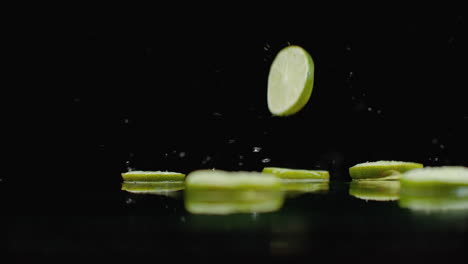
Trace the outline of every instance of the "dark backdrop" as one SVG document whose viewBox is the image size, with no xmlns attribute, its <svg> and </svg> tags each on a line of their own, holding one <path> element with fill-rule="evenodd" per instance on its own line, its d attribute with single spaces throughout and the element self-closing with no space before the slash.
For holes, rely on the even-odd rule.
<svg viewBox="0 0 468 264">
<path fill-rule="evenodd" d="M 52 178 L 46 184 L 61 184 L 83 178 L 101 186 L 117 186 L 121 181 L 119 173 L 129 169 L 178 171 L 186 173 L 199 168 L 214 168 L 230 170 L 260 170 L 265 166 L 279 166 L 295 168 L 331 170 L 333 180 L 350 180 L 347 169 L 358 162 L 388 159 L 421 162 L 427 165 L 468 165 L 465 152 L 467 145 L 468 110 L 465 93 L 467 85 L 467 18 L 454 12 L 447 14 L 380 15 L 316 16 L 308 31 L 281 39 L 274 35 L 265 38 L 234 35 L 221 37 L 216 29 L 193 27 L 193 32 L 173 30 L 171 34 L 160 25 L 155 25 L 154 30 L 138 30 L 122 27 L 79 27 L 55 32 L 51 38 L 40 34 L 35 40 L 42 45 L 28 49 L 28 54 L 39 57 L 34 64 L 40 71 L 41 88 L 33 94 L 26 94 L 35 108 L 27 114 L 28 120 L 24 141 L 37 144 L 18 149 L 23 165 L 42 171 L 59 168 L 65 172 Z M 275 54 L 289 44 L 301 45 L 312 55 L 315 63 L 315 83 L 310 101 L 302 111 L 291 117 L 273 117 L 268 111 L 266 100 L 268 71 Z M 24 174 L 21 178 L 44 183 L 43 178 Z M 53 64 L 50 70 L 43 61 Z M 35 161 L 39 163 L 35 168 L 31 164 Z"/>
</svg>

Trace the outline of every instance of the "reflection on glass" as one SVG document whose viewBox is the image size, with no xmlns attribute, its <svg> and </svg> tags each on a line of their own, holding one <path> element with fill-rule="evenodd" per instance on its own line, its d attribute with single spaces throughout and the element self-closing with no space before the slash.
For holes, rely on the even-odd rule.
<svg viewBox="0 0 468 264">
<path fill-rule="evenodd" d="M 384 181 L 370 180 L 372 181 L 365 180 L 361 180 L 357 181 L 353 180 L 350 185 L 349 192 L 350 195 L 360 199 L 366 200 L 381 201 L 392 201 L 400 199 L 400 181 Z"/>
<path fill-rule="evenodd" d="M 401 190 L 401 198 L 399 203 L 400 207 L 407 208 L 414 210 L 430 212 L 433 211 L 448 211 L 463 210 L 468 212 L 468 186 L 449 184 L 424 184 L 420 185 L 410 184 L 403 184 Z"/>
<path fill-rule="evenodd" d="M 317 180 L 282 180 L 282 190 L 286 192 L 286 196 L 290 198 L 306 193 L 328 193 L 329 189 L 329 181 Z"/>
<path fill-rule="evenodd" d="M 185 183 L 182 181 L 179 182 L 123 182 L 121 190 L 133 193 L 148 194 L 162 195 L 169 196 L 177 196 L 178 191 L 185 189 Z"/>
<path fill-rule="evenodd" d="M 271 212 L 279 210 L 282 206 L 284 201 L 284 192 L 273 190 L 208 190 L 187 189 L 185 192 L 185 208 L 190 212 L 194 214 L 215 214 L 219 215 L 237 213 L 256 213 Z"/>
</svg>

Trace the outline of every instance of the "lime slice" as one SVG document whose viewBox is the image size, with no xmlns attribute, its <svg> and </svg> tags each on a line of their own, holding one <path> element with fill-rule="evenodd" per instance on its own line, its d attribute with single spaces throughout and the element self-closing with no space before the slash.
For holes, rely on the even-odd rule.
<svg viewBox="0 0 468 264">
<path fill-rule="evenodd" d="M 267 101 L 269 110 L 273 115 L 282 116 L 287 116 L 298 112 L 307 104 L 312 92 L 314 77 L 314 64 L 312 58 L 308 52 L 301 47 L 292 45 L 285 48 L 280 51 L 275 58 L 270 68 L 268 79 Z"/>
<path fill-rule="evenodd" d="M 373 179 L 380 180 L 397 180 L 400 178 L 401 174 L 407 171 L 418 168 L 422 168 L 423 164 L 411 162 L 395 161 L 378 161 L 374 162 L 369 162 L 357 164 L 349 169 L 349 172 L 352 179 L 358 180 L 362 179 L 369 180 Z"/>
<path fill-rule="evenodd" d="M 400 181 L 391 181 L 381 180 L 383 181 L 373 180 L 370 181 L 366 180 L 361 180 L 359 181 L 352 181 L 350 185 L 349 194 L 357 198 L 365 200 L 382 201 L 391 201 L 398 200 L 400 196 Z"/>
<path fill-rule="evenodd" d="M 256 172 L 249 172 L 243 171 L 231 172 L 219 170 L 199 170 L 190 173 L 187 177 L 186 182 L 186 189 L 224 190 L 281 190 L 281 180 L 277 177 L 273 175 Z"/>
<path fill-rule="evenodd" d="M 415 185 L 422 186 L 426 185 L 431 186 L 437 186 L 441 187 L 444 185 L 457 185 L 468 186 L 468 168 L 460 166 L 442 166 L 440 167 L 428 167 L 409 171 L 403 174 L 401 178 L 402 185 L 406 186 L 409 185 Z"/>
<path fill-rule="evenodd" d="M 275 175 L 283 179 L 296 179 L 294 180 L 303 179 L 310 179 L 325 180 L 329 180 L 330 176 L 329 172 L 324 170 L 313 170 L 291 169 L 287 168 L 269 167 L 265 167 L 262 172 Z"/>
<path fill-rule="evenodd" d="M 181 173 L 174 172 L 160 171 L 129 171 L 131 172 L 122 173 L 121 175 L 124 181 L 141 182 L 155 182 L 176 181 L 184 181 L 185 175 Z"/>
</svg>

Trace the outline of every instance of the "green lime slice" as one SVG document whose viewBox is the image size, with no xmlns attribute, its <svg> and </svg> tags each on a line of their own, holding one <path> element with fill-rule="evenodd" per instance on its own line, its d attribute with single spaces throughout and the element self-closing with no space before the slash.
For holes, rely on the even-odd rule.
<svg viewBox="0 0 468 264">
<path fill-rule="evenodd" d="M 287 168 L 269 167 L 265 167 L 262 172 L 275 175 L 283 179 L 293 179 L 297 180 L 300 179 L 304 179 L 311 180 L 309 179 L 325 180 L 329 180 L 330 176 L 329 172 L 324 170 L 313 170 L 291 169 Z"/>
<path fill-rule="evenodd" d="M 275 58 L 270 68 L 268 79 L 267 101 L 269 110 L 273 115 L 282 116 L 286 116 L 294 114 L 301 110 L 308 102 L 312 92 L 314 77 L 314 63 L 309 53 L 301 47 L 292 45 L 282 49 Z"/>
<path fill-rule="evenodd" d="M 176 181 L 184 181 L 185 175 L 185 174 L 175 172 L 161 171 L 128 171 L 130 172 L 122 173 L 121 175 L 124 181 L 139 182 L 155 182 Z"/>
<path fill-rule="evenodd" d="M 407 171 L 418 168 L 422 168 L 423 164 L 411 162 L 395 161 L 377 161 L 373 162 L 368 162 L 357 164 L 349 169 L 350 177 L 355 180 L 359 180 L 363 179 L 368 180 L 374 179 L 379 180 L 397 180 L 400 178 L 401 174 Z"/>
<path fill-rule="evenodd" d="M 256 172 L 239 171 L 233 172 L 218 170 L 199 170 L 191 172 L 187 175 L 186 182 L 186 189 L 224 190 L 281 190 L 281 180 L 277 177 L 273 175 Z"/>
<path fill-rule="evenodd" d="M 444 185 L 457 185 L 468 186 L 468 168 L 461 166 L 442 166 L 440 167 L 429 167 L 412 170 L 404 173 L 401 178 L 402 185 L 406 186 L 409 185 L 416 185 L 420 186 L 429 185 L 427 186 L 435 185 L 441 187 Z"/>
<path fill-rule="evenodd" d="M 204 190 L 189 188 L 185 193 L 184 202 L 185 200 L 185 207 L 190 213 L 197 214 L 222 214 L 220 215 L 238 213 L 259 213 L 270 212 L 278 210 L 282 207 L 284 199 L 284 194 L 278 190 L 216 190 Z"/>
<path fill-rule="evenodd" d="M 175 181 L 173 182 L 123 182 L 121 190 L 127 191 L 133 193 L 158 194 L 177 191 L 185 189 L 185 183 L 182 181 Z"/>
<path fill-rule="evenodd" d="M 373 180 L 370 181 L 366 180 L 361 180 L 359 181 L 352 181 L 350 185 L 349 194 L 357 198 L 365 200 L 382 201 L 391 201 L 398 200 L 400 196 L 400 181 L 393 181 L 381 180 L 383 181 Z"/>
</svg>

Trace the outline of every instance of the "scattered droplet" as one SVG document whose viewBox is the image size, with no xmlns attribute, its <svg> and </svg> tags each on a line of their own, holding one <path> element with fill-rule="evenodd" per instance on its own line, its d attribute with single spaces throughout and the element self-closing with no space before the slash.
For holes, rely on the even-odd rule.
<svg viewBox="0 0 468 264">
<path fill-rule="evenodd" d="M 182 221 L 180 222 L 185 222 L 186 220 L 185 216 L 181 216 L 180 220 Z"/>
<path fill-rule="evenodd" d="M 215 112 L 211 115 L 218 117 L 222 117 L 222 114 L 218 112 Z"/>
<path fill-rule="evenodd" d="M 287 45 L 291 45 L 291 42 L 289 41 L 287 41 Z"/>
<path fill-rule="evenodd" d="M 260 152 L 262 149 L 261 147 L 253 147 L 253 150 L 252 151 L 256 153 Z"/>
<path fill-rule="evenodd" d="M 131 204 L 135 203 L 135 200 L 131 198 L 127 198 L 125 202 L 127 204 Z"/>
<path fill-rule="evenodd" d="M 129 124 L 130 120 L 128 118 L 124 118 L 123 121 L 124 124 Z"/>
<path fill-rule="evenodd" d="M 379 115 L 383 112 L 380 110 L 381 109 L 377 110 L 377 114 L 379 114 Z"/>
<path fill-rule="evenodd" d="M 243 166 L 244 165 L 243 162 L 239 162 L 238 165 L 239 166 Z"/>
<path fill-rule="evenodd" d="M 433 138 L 431 142 L 433 143 L 431 144 L 437 144 L 438 143 L 438 139 L 437 138 Z"/>
<path fill-rule="evenodd" d="M 346 51 L 349 51 L 347 52 L 351 51 L 351 46 L 350 45 L 346 45 L 345 47 Z"/>
<path fill-rule="evenodd" d="M 437 162 L 439 159 L 438 157 L 435 157 L 434 160 L 435 161 Z"/>
<path fill-rule="evenodd" d="M 440 148 L 443 149 L 446 147 L 442 144 L 440 144 Z"/>
<path fill-rule="evenodd" d="M 236 142 L 236 140 L 234 139 L 229 139 L 228 142 L 228 144 L 232 144 Z"/>
<path fill-rule="evenodd" d="M 4 181 L 2 180 L 4 179 L 0 178 L 0 183 Z"/>
<path fill-rule="evenodd" d="M 372 107 L 368 107 L 367 110 L 370 112 L 373 110 Z"/>
<path fill-rule="evenodd" d="M 239 159 L 242 160 L 244 159 L 244 156 L 243 155 L 239 155 Z"/>
<path fill-rule="evenodd" d="M 353 78 L 354 74 L 353 70 L 352 72 L 351 70 L 348 75 L 349 78 Z"/>
<path fill-rule="evenodd" d="M 184 152 L 180 152 L 179 155 L 180 158 L 184 158 L 186 155 L 186 153 Z"/>
<path fill-rule="evenodd" d="M 133 171 L 134 169 L 131 165 L 131 161 L 129 160 L 128 159 L 125 163 L 127 171 Z"/>
<path fill-rule="evenodd" d="M 262 163 L 267 163 L 271 162 L 271 159 L 269 158 L 264 158 L 263 160 L 262 158 Z"/>
</svg>

